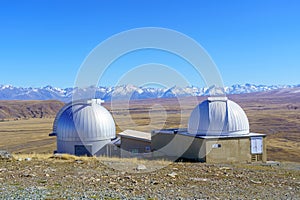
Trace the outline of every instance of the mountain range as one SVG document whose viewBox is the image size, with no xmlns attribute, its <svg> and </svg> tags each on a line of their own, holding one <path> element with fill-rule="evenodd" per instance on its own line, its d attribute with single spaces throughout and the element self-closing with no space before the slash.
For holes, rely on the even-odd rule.
<svg viewBox="0 0 300 200">
<path fill-rule="evenodd" d="M 106 101 L 110 101 L 112 99 L 119 99 L 117 100 L 126 99 L 138 99 L 161 98 L 183 97 L 192 96 L 207 96 L 217 88 L 213 87 L 197 87 L 193 86 L 185 87 L 184 88 L 175 86 L 170 88 L 159 88 L 139 87 L 132 85 L 128 84 L 128 85 L 117 86 L 113 87 L 97 87 L 93 86 L 82 89 L 74 88 L 65 88 L 65 89 L 49 86 L 42 87 L 38 88 L 27 87 L 15 87 L 11 85 L 0 85 L 0 100 L 59 100 L 64 102 L 68 102 L 72 100 L 72 95 L 76 93 L 79 97 L 83 98 L 91 94 L 97 98 L 100 98 Z M 241 94 L 258 92 L 273 91 L 283 89 L 295 88 L 299 88 L 299 90 L 293 90 L 296 91 L 300 91 L 300 84 L 298 85 L 275 85 L 269 86 L 265 85 L 245 84 L 238 84 L 223 88 L 221 89 L 227 94 Z"/>
</svg>

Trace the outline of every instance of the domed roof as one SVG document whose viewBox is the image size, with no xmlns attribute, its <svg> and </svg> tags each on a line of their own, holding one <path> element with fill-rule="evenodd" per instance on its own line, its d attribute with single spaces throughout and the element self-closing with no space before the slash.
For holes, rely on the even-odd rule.
<svg viewBox="0 0 300 200">
<path fill-rule="evenodd" d="M 210 97 L 204 101 L 194 108 L 190 116 L 188 124 L 188 132 L 192 134 L 203 135 L 232 135 L 249 134 L 249 124 L 248 119 L 243 109 L 239 105 L 232 101 L 227 99 L 227 97 Z"/>
<path fill-rule="evenodd" d="M 88 101 L 80 101 L 72 102 L 63 107 L 57 115 L 53 127 L 53 132 L 57 137 L 58 140 L 71 141 L 90 141 L 111 139 L 116 137 L 116 130 L 114 121 L 110 113 L 102 106 L 99 103 L 96 99 Z"/>
</svg>

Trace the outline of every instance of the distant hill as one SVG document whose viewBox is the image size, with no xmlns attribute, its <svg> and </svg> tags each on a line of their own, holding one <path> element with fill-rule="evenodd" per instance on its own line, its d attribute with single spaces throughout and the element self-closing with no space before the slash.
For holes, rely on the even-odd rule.
<svg viewBox="0 0 300 200">
<path fill-rule="evenodd" d="M 56 116 L 56 114 L 64 104 L 63 102 L 52 100 L 49 100 L 45 101 L 0 101 L 0 120 L 11 119 L 17 119 L 36 118 L 52 118 Z"/>
<path fill-rule="evenodd" d="M 170 88 L 153 88 L 139 87 L 131 85 L 127 85 L 112 87 L 89 87 L 84 89 L 70 88 L 61 89 L 50 86 L 39 88 L 30 88 L 16 87 L 9 85 L 0 85 L 0 100 L 57 100 L 65 102 L 68 102 L 72 100 L 72 95 L 76 92 L 80 97 L 95 96 L 96 98 L 100 98 L 106 101 L 128 99 L 145 99 L 168 98 L 178 97 L 199 96 L 208 96 L 215 88 L 213 87 L 205 87 L 201 88 L 192 86 L 183 88 L 175 86 Z M 274 91 L 283 90 L 283 92 L 292 90 L 295 92 L 300 91 L 300 85 L 278 85 L 272 86 L 248 84 L 237 84 L 229 87 L 225 87 L 224 90 L 226 94 L 244 94 L 260 92 Z"/>
</svg>

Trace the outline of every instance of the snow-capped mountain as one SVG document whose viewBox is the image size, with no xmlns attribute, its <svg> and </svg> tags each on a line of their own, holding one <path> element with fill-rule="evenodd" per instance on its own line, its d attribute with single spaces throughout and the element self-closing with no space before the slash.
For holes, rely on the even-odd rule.
<svg viewBox="0 0 300 200">
<path fill-rule="evenodd" d="M 76 97 L 79 98 L 94 97 L 103 99 L 107 101 L 113 100 L 128 99 L 137 99 L 160 98 L 185 97 L 188 96 L 205 96 L 210 94 L 210 93 L 217 88 L 211 87 L 205 87 L 201 88 L 193 86 L 183 88 L 175 86 L 170 88 L 158 88 L 138 87 L 131 84 L 127 85 L 112 87 L 97 87 L 93 86 L 82 89 L 74 88 L 65 88 L 65 89 L 48 86 L 43 87 L 39 88 L 31 88 L 15 87 L 11 85 L 0 85 L 0 100 L 48 100 L 53 99 L 62 101 L 66 102 L 71 101 L 72 95 L 76 94 Z M 272 85 L 272 86 L 248 84 L 237 84 L 229 87 L 225 87 L 221 90 L 224 90 L 226 94 L 238 94 L 258 92 L 271 91 L 280 89 L 299 88 L 294 91 L 300 91 L 300 85 Z"/>
</svg>

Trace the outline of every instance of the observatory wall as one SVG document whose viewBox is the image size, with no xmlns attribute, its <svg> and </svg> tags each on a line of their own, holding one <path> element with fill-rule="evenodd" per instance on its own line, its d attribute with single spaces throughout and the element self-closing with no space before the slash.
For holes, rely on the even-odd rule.
<svg viewBox="0 0 300 200">
<path fill-rule="evenodd" d="M 153 152 L 153 157 L 160 157 L 174 159 L 180 158 L 210 163 L 220 163 L 243 162 L 254 162 L 259 161 L 266 162 L 267 158 L 266 151 L 266 139 L 264 134 L 257 134 L 249 133 L 248 135 L 232 136 L 198 136 L 192 135 L 188 133 L 180 132 L 175 134 L 173 129 L 168 130 L 163 130 L 162 132 L 156 131 L 152 136 L 152 141 L 151 145 Z M 258 137 L 258 136 L 262 138 L 262 152 L 258 154 L 251 153 L 251 138 L 254 137 Z"/>
<path fill-rule="evenodd" d="M 120 157 L 120 146 L 119 148 L 116 144 L 110 143 L 107 144 L 94 154 L 97 156 L 116 157 Z"/>
<path fill-rule="evenodd" d="M 151 141 L 144 141 L 138 140 L 138 139 L 121 137 L 122 142 L 121 145 L 121 157 L 131 157 L 135 156 L 139 154 L 150 153 L 151 149 Z"/>
<path fill-rule="evenodd" d="M 249 162 L 251 161 L 250 146 L 250 142 L 249 137 L 240 138 L 234 137 L 236 138 L 231 138 L 225 139 L 221 138 L 217 140 L 213 139 L 206 139 L 206 143 L 205 141 L 207 153 L 206 158 L 206 162 L 210 163 L 231 162 Z"/>
<path fill-rule="evenodd" d="M 57 153 L 66 153 L 76 155 L 94 155 L 100 150 L 107 144 L 111 141 L 109 140 L 104 140 L 87 142 L 77 141 L 69 141 L 57 140 Z M 80 148 L 84 148 L 86 149 L 86 153 L 84 153 L 81 149 L 80 152 L 75 152 L 77 151 L 75 150 Z"/>
<path fill-rule="evenodd" d="M 201 161 L 205 162 L 205 151 L 206 153 L 205 145 L 203 145 L 203 139 L 194 137 L 189 135 L 183 134 L 177 133 L 179 134 L 174 134 L 173 131 L 170 131 L 170 133 L 161 132 L 163 133 L 157 132 L 152 135 L 151 143 L 151 147 L 154 155 L 154 157 L 161 157 L 173 159 L 174 158 L 183 158 Z"/>
</svg>

